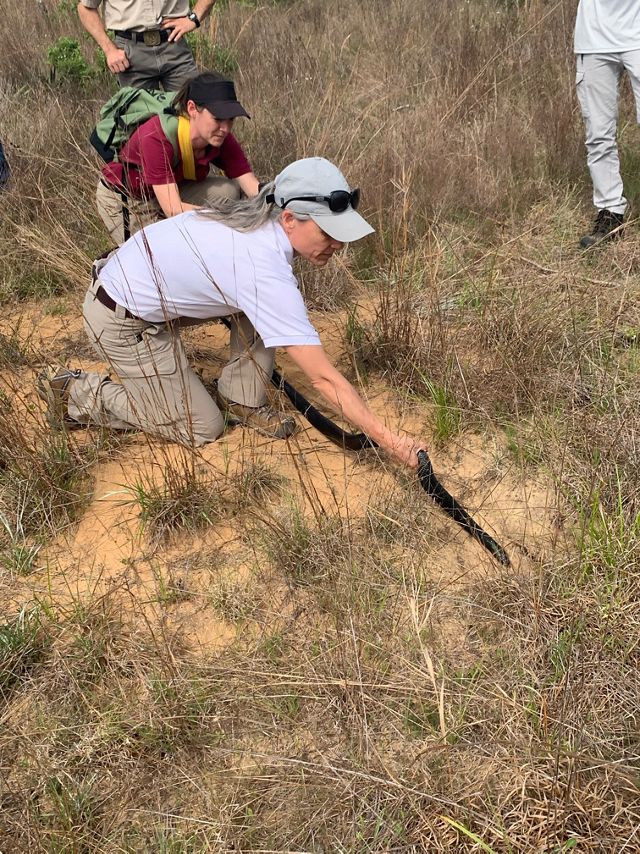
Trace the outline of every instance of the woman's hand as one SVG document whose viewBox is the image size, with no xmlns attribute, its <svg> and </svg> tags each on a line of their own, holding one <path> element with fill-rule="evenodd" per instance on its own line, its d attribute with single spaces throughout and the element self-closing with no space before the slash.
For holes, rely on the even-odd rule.
<svg viewBox="0 0 640 854">
<path fill-rule="evenodd" d="M 388 449 L 392 456 L 399 462 L 414 470 L 418 469 L 419 464 L 417 455 L 419 451 L 426 451 L 427 446 L 426 442 L 420 442 L 411 436 L 403 437 L 397 436 L 392 441 Z"/>
<path fill-rule="evenodd" d="M 246 197 L 253 197 L 259 194 L 259 183 L 257 178 L 253 172 L 250 172 L 240 176 L 235 179 Z"/>
<path fill-rule="evenodd" d="M 166 218 L 169 218 L 189 210 L 197 209 L 198 205 L 189 204 L 182 201 L 177 184 L 176 183 L 164 185 L 153 185 L 152 188 L 159 204 Z"/>
</svg>

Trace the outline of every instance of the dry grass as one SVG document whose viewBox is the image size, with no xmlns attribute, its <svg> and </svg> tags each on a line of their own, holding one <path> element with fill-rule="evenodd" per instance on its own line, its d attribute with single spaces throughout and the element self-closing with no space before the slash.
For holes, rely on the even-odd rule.
<svg viewBox="0 0 640 854">
<path fill-rule="evenodd" d="M 137 438 L 108 441 L 103 433 L 58 434 L 45 426 L 32 390 L 34 374 L 44 361 L 74 352 L 81 362 L 91 358 L 71 328 L 40 342 L 37 325 L 63 311 L 77 317 L 90 258 L 107 246 L 93 207 L 96 166 L 85 139 L 110 86 L 69 4 L 46 0 L 25 17 L 16 5 L 3 10 L 0 62 L 0 125 L 14 177 L 0 204 L 0 296 L 8 319 L 0 328 L 0 514 L 0 850 L 10 852 L 412 852 L 632 852 L 640 846 L 637 733 L 640 528 L 639 259 L 634 222 L 625 240 L 600 252 L 579 256 L 574 246 L 590 215 L 580 122 L 574 98 L 570 44 L 575 3 L 495 0 L 345 4 L 317 0 L 259 5 L 230 2 L 218 11 L 217 38 L 238 63 L 237 85 L 254 118 L 238 131 L 261 177 L 273 176 L 292 157 L 321 153 L 337 161 L 363 193 L 365 212 L 377 225 L 377 237 L 349 249 L 330 271 L 302 273 L 303 287 L 343 366 L 376 404 L 381 387 L 391 391 L 388 409 L 440 442 L 433 462 L 475 513 L 503 523 L 515 569 L 498 572 L 431 506 L 412 481 L 370 459 L 337 475 L 325 448 L 303 438 L 269 457 L 249 444 L 233 460 L 210 449 L 195 458 Z M 119 490 L 138 490 L 132 537 L 146 524 L 137 552 L 110 567 L 107 584 L 93 583 L 91 555 L 75 564 L 75 536 L 92 483 L 121 459 L 127 481 Z M 48 75 L 46 49 L 63 34 L 77 37 L 96 73 L 82 84 Z M 620 143 L 631 198 L 636 199 L 637 131 L 625 120 Z M 553 485 L 555 510 L 526 521 L 513 499 L 518 486 L 534 511 L 541 482 Z M 368 495 L 345 510 L 339 491 L 361 485 L 355 470 L 368 476 Z M 213 626 L 224 644 L 192 640 L 201 626 Z M 154 460 L 152 472 L 129 465 L 136 455 Z M 478 470 L 466 475 L 458 462 L 470 457 Z M 113 522 L 114 553 L 124 524 Z M 633 115 L 627 91 L 622 119 Z"/>
</svg>

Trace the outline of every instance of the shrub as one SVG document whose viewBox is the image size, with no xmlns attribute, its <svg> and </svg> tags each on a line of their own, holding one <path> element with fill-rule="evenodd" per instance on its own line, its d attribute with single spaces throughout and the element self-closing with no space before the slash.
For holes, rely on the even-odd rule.
<svg viewBox="0 0 640 854">
<path fill-rule="evenodd" d="M 79 43 L 75 38 L 61 37 L 47 50 L 47 57 L 50 67 L 51 80 L 61 82 L 83 83 L 95 75 L 95 70 L 91 67 L 82 54 Z"/>
</svg>

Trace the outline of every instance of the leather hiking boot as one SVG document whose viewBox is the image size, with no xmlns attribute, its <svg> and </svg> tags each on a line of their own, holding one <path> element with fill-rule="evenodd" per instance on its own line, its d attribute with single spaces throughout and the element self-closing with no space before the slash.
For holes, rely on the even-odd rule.
<svg viewBox="0 0 640 854">
<path fill-rule="evenodd" d="M 279 412 L 267 404 L 257 407 L 250 407 L 229 401 L 217 390 L 216 395 L 218 404 L 223 413 L 228 424 L 238 424 L 252 428 L 264 436 L 282 439 L 291 436 L 295 431 L 297 426 L 294 418 Z"/>
<path fill-rule="evenodd" d="M 586 249 L 608 240 L 620 238 L 625 215 L 612 212 L 606 209 L 598 210 L 592 233 L 583 236 L 580 240 L 580 244 L 581 248 Z"/>
<path fill-rule="evenodd" d="M 78 369 L 73 370 L 54 365 L 48 365 L 37 377 L 37 394 L 47 405 L 47 414 L 49 422 L 55 426 L 63 426 L 69 428 L 77 428 L 85 425 L 71 417 L 68 413 L 68 405 L 71 382 L 80 377 L 82 372 Z"/>
</svg>

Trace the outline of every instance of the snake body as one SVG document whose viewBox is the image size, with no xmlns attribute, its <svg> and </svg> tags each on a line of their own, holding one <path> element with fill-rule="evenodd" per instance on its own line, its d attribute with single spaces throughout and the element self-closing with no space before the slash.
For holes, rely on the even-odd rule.
<svg viewBox="0 0 640 854">
<path fill-rule="evenodd" d="M 484 546 L 498 562 L 504 566 L 510 566 L 510 560 L 503 547 L 482 528 L 470 515 L 457 499 L 448 492 L 435 475 L 430 459 L 425 451 L 419 451 L 418 456 L 418 475 L 421 486 L 434 501 L 439 506 L 471 536 Z M 346 432 L 318 410 L 274 369 L 271 379 L 273 385 L 282 390 L 296 410 L 316 429 L 332 442 L 343 449 L 358 451 L 377 447 L 377 445 L 363 433 L 354 434 Z"/>
</svg>

